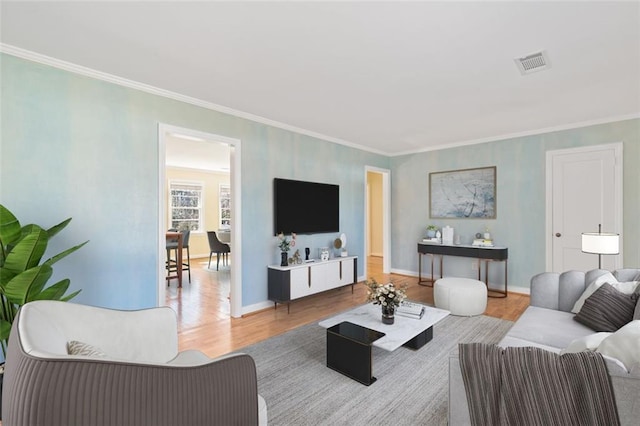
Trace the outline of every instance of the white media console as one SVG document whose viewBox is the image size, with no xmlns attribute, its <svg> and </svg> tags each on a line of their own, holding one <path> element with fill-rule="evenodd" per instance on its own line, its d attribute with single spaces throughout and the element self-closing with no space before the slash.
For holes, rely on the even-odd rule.
<svg viewBox="0 0 640 426">
<path fill-rule="evenodd" d="M 348 285 L 353 286 L 357 281 L 357 255 L 330 259 L 326 261 L 317 261 L 287 266 L 278 266 L 274 265 L 268 266 L 268 298 L 274 302 L 276 310 L 278 303 L 287 303 L 288 311 L 290 301 L 314 294 Z"/>
</svg>

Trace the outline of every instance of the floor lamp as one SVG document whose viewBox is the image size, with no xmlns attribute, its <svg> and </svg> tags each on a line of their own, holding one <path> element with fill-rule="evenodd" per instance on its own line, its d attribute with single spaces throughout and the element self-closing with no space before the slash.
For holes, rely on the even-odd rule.
<svg viewBox="0 0 640 426">
<path fill-rule="evenodd" d="M 619 254 L 619 234 L 609 233 L 601 233 L 601 224 L 598 225 L 598 233 L 582 233 L 582 252 L 587 253 L 598 254 L 598 268 L 601 269 L 601 259 L 602 255 L 615 255 Z"/>
</svg>

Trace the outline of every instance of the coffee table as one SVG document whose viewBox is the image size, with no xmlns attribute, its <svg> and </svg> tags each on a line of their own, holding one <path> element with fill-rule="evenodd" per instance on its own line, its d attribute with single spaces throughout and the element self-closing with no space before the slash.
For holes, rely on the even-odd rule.
<svg viewBox="0 0 640 426">
<path fill-rule="evenodd" d="M 381 306 L 369 303 L 321 321 L 319 325 L 327 329 L 327 366 L 368 386 L 376 380 L 371 374 L 372 364 L 371 347 L 375 346 L 387 351 L 393 351 L 403 346 L 418 350 L 433 338 L 433 325 L 449 315 L 449 311 L 441 309 L 425 306 L 425 312 L 422 318 L 418 319 L 401 316 L 396 313 L 394 324 L 383 324 L 381 320 Z M 358 370 L 362 366 L 368 366 L 368 372 L 360 372 L 355 376 L 353 372 Z"/>
</svg>

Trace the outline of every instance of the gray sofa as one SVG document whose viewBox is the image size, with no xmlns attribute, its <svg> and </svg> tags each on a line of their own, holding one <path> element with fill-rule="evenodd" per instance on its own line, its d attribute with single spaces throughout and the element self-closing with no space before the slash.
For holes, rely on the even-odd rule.
<svg viewBox="0 0 640 426">
<path fill-rule="evenodd" d="M 561 274 L 555 273 L 541 273 L 531 278 L 531 294 L 530 305 L 500 342 L 499 346 L 534 346 L 543 348 L 557 353 L 564 349 L 575 339 L 596 333 L 573 319 L 574 314 L 570 312 L 574 304 L 590 283 L 608 271 L 602 270 L 591 270 L 586 273 L 578 271 L 569 271 Z M 607 364 L 613 385 L 619 414 L 622 425 L 637 425 L 640 417 L 640 365 L 637 364 L 628 372 L 613 360 L 607 359 Z M 457 352 L 451 354 L 449 366 L 449 425 L 470 425 L 470 420 L 466 396 Z M 637 281 L 640 269 L 621 269 L 612 273 L 618 281 Z"/>
</svg>

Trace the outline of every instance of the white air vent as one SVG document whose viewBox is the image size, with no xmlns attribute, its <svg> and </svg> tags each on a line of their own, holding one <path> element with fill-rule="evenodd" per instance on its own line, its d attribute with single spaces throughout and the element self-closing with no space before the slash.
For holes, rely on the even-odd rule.
<svg viewBox="0 0 640 426">
<path fill-rule="evenodd" d="M 514 60 L 520 71 L 523 75 L 531 73 L 548 69 L 550 66 L 549 60 L 545 50 L 539 52 L 533 53 L 523 57 L 515 58 Z"/>
</svg>

